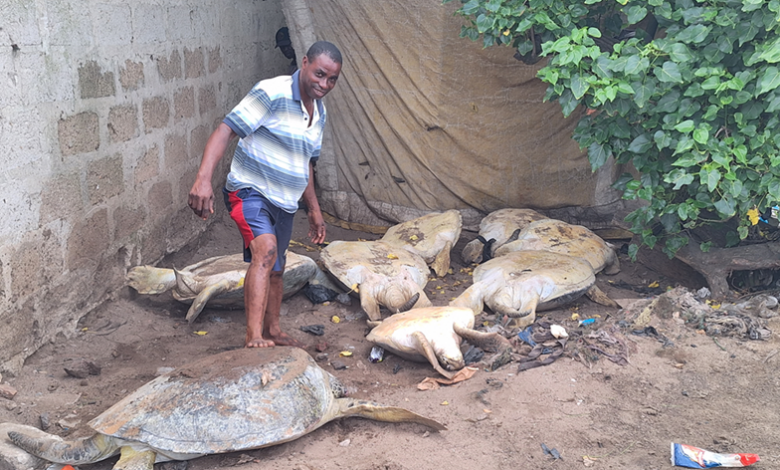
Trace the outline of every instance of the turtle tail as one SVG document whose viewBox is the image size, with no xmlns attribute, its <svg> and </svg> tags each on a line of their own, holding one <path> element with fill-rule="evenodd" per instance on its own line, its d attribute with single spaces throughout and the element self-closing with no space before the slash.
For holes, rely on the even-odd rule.
<svg viewBox="0 0 780 470">
<path fill-rule="evenodd" d="M 348 398 L 339 399 L 340 408 L 339 417 L 345 417 L 356 416 L 377 421 L 397 423 L 400 422 L 411 422 L 424 425 L 436 431 L 447 430 L 446 426 L 434 420 L 415 413 L 404 408 L 381 405 L 373 402 Z"/>
<path fill-rule="evenodd" d="M 15 445 L 28 452 L 45 460 L 58 463 L 74 465 L 94 463 L 116 454 L 119 449 L 113 438 L 102 434 L 96 434 L 91 437 L 72 441 L 63 441 L 53 436 L 41 438 L 36 438 L 21 432 L 9 431 L 7 436 Z"/>
</svg>

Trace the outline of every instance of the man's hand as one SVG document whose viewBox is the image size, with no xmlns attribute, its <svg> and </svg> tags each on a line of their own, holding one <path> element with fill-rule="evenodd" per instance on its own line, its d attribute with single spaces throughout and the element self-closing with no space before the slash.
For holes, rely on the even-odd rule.
<svg viewBox="0 0 780 470">
<path fill-rule="evenodd" d="M 309 208 L 308 214 L 309 226 L 310 226 L 308 234 L 312 243 L 319 245 L 325 241 L 326 233 L 326 226 L 321 211 L 318 209 L 313 209 Z"/>
<path fill-rule="evenodd" d="M 207 219 L 209 215 L 214 213 L 214 195 L 212 186 L 210 181 L 203 181 L 197 178 L 189 193 L 188 200 L 188 204 L 197 216 L 205 220 Z"/>
</svg>

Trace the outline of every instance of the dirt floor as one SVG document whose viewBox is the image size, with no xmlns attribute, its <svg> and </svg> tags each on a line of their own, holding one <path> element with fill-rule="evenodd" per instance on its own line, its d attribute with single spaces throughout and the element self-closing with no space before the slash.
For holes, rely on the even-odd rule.
<svg viewBox="0 0 780 470">
<path fill-rule="evenodd" d="M 295 441 L 266 449 L 198 458 L 187 463 L 190 470 L 218 468 L 319 470 L 332 469 L 382 470 L 427 469 L 525 469 L 536 468 L 653 469 L 670 468 L 670 442 L 680 442 L 720 452 L 753 452 L 762 458 L 753 468 L 780 468 L 780 413 L 779 335 L 763 341 L 707 336 L 675 319 L 652 319 L 657 330 L 669 340 L 664 344 L 653 336 L 637 336 L 617 327 L 624 316 L 623 310 L 599 306 L 584 298 L 564 308 L 543 313 L 543 319 L 562 325 L 573 334 L 564 355 L 552 364 L 519 372 L 515 361 L 491 372 L 482 367 L 469 381 L 422 392 L 416 387 L 425 377 L 437 377 L 429 365 L 413 363 L 388 354 L 376 365 L 367 359 L 372 346 L 364 339 L 367 329 L 359 303 L 315 305 L 299 293 L 283 304 L 282 326 L 315 356 L 317 342 L 327 342 L 327 356 L 320 364 L 342 380 L 356 397 L 407 408 L 445 423 L 449 430 L 433 434 L 421 425 L 380 423 L 361 419 L 337 420 Z M 19 392 L 12 400 L 0 399 L 0 422 L 10 421 L 41 427 L 61 436 L 78 437 L 90 434 L 87 421 L 156 375 L 160 368 L 180 366 L 195 358 L 244 345 L 244 311 L 206 309 L 191 327 L 184 319 L 187 306 L 176 302 L 171 295 L 143 296 L 125 288 L 118 297 L 82 320 L 78 337 L 48 345 L 28 359 L 21 375 L 2 378 Z M 662 276 L 621 256 L 622 272 L 614 276 L 598 275 L 598 283 L 605 292 L 622 304 L 663 291 L 671 283 Z M 202 237 L 199 244 L 169 257 L 160 265 L 181 267 L 209 257 L 239 252 L 240 239 L 230 220 L 220 220 Z M 443 305 L 463 290 L 471 279 L 460 258 L 460 249 L 477 235 L 466 231 L 453 252 L 452 275 L 430 281 L 426 289 L 435 305 Z M 622 344 L 629 362 L 621 366 L 592 349 L 583 349 L 578 339 L 602 331 L 619 342 L 606 352 L 619 353 Z M 318 250 L 309 247 L 305 213 L 296 214 L 293 251 L 318 258 Z M 69 376 L 64 370 L 83 359 L 100 366 L 99 374 L 80 379 Z M 327 240 L 375 239 L 379 236 L 329 227 Z M 325 336 L 315 337 L 298 329 L 311 324 L 325 324 Z M 593 326 L 579 327 L 572 314 L 597 320 Z M 116 458 L 90 466 L 96 469 L 110 469 Z M 484 313 L 478 324 L 493 325 L 495 318 Z M 542 444 L 559 452 L 560 460 L 544 453 Z M 331 362 L 339 358 L 348 368 L 335 371 Z M 638 292 L 656 282 L 660 290 Z M 352 357 L 338 357 L 341 351 L 352 351 Z M 342 320 L 337 324 L 330 322 L 335 314 Z"/>
</svg>

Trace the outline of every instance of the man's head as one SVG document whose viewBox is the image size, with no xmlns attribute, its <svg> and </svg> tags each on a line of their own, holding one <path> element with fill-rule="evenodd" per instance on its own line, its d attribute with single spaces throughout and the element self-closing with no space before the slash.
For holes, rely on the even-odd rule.
<svg viewBox="0 0 780 470">
<path fill-rule="evenodd" d="M 300 90 L 304 99 L 322 99 L 328 92 L 334 88 L 339 77 L 342 64 L 342 57 L 338 48 L 330 42 L 322 41 L 318 41 L 311 46 L 303 59 L 299 74 Z"/>
</svg>

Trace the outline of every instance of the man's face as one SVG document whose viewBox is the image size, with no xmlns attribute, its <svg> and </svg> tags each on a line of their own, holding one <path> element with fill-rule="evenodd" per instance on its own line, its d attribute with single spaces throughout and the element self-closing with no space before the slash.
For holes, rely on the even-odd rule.
<svg viewBox="0 0 780 470">
<path fill-rule="evenodd" d="M 338 79 L 341 68 L 341 64 L 335 62 L 326 54 L 321 54 L 314 59 L 311 63 L 306 55 L 303 58 L 299 76 L 301 94 L 311 99 L 321 99 L 334 88 Z"/>
</svg>

